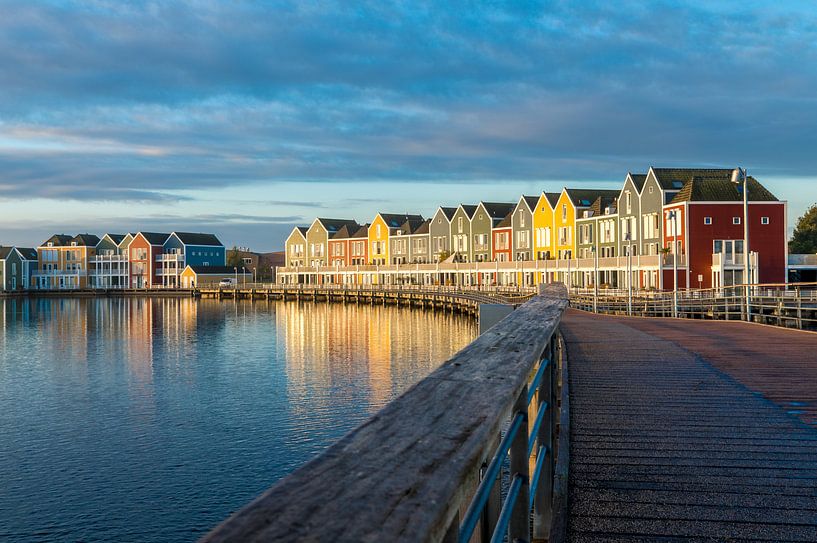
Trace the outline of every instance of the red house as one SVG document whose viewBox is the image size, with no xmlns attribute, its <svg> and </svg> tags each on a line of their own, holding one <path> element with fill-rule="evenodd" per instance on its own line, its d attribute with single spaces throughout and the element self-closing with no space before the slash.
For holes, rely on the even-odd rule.
<svg viewBox="0 0 817 543">
<path fill-rule="evenodd" d="M 162 281 L 159 272 L 161 267 L 157 265 L 156 256 L 163 254 L 163 245 L 170 235 L 169 233 L 138 232 L 134 237 L 128 247 L 130 278 L 129 283 L 131 288 L 150 288 L 156 285 L 161 285 Z"/>
<path fill-rule="evenodd" d="M 491 251 L 491 257 L 492 261 L 497 261 L 502 262 L 511 261 L 512 249 L 512 214 L 508 214 L 496 227 L 492 228 Z"/>
<path fill-rule="evenodd" d="M 663 246 L 671 252 L 678 251 L 678 272 L 677 283 L 679 288 L 718 288 L 744 283 L 744 264 L 747 252 L 743 246 L 744 237 L 742 187 L 725 177 L 694 177 L 686 183 L 670 203 L 664 206 Z M 758 181 L 751 177 L 748 182 L 749 208 L 748 215 L 749 233 L 750 275 L 752 283 L 781 283 L 786 281 L 787 251 L 787 203 L 779 200 Z M 663 270 L 663 289 L 673 289 L 672 254 L 666 258 Z"/>
</svg>

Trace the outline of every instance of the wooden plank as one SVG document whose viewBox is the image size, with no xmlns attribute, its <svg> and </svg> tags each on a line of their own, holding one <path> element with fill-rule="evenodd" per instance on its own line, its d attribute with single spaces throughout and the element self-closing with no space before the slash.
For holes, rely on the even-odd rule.
<svg viewBox="0 0 817 543">
<path fill-rule="evenodd" d="M 505 423 L 511 406 L 525 386 L 531 369 L 557 327 L 567 303 L 565 287 L 553 286 L 515 311 L 509 317 L 464 348 L 432 373 L 322 454 L 269 489 L 206 536 L 202 541 L 436 541 L 441 540 L 469 492 L 482 463 L 492 451 L 487 451 Z"/>
</svg>

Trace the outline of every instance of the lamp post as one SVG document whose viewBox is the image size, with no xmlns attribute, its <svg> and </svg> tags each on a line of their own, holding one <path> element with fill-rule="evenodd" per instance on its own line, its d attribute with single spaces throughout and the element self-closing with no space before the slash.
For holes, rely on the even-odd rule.
<svg viewBox="0 0 817 543">
<path fill-rule="evenodd" d="M 631 241 L 631 233 L 628 232 L 625 236 L 625 241 L 627 241 L 626 250 L 627 248 L 627 282 L 628 294 L 627 309 L 628 315 L 632 316 L 632 247 L 629 242 Z"/>
<path fill-rule="evenodd" d="M 677 301 L 677 219 L 677 210 L 673 210 L 668 213 L 672 224 L 672 239 L 673 247 L 672 245 L 673 265 L 673 292 L 672 315 L 676 319 L 678 315 L 677 308 L 678 299 Z"/>
<path fill-rule="evenodd" d="M 594 285 L 594 303 L 593 310 L 596 314 L 598 311 L 598 282 L 599 278 L 598 259 L 598 251 L 596 245 L 591 247 L 594 257 L 594 277 L 593 281 Z"/>
<path fill-rule="evenodd" d="M 236 289 L 238 285 L 237 278 L 237 267 L 234 267 L 234 285 Z"/>
<path fill-rule="evenodd" d="M 743 241 L 744 249 L 744 274 L 745 296 L 745 313 L 747 322 L 751 320 L 750 295 L 750 266 L 749 259 L 750 255 L 749 244 L 749 228 L 748 205 L 748 177 L 747 170 L 739 167 L 732 171 L 732 182 L 739 186 L 742 180 L 743 188 L 742 192 L 743 200 L 743 215 L 744 237 Z"/>
</svg>

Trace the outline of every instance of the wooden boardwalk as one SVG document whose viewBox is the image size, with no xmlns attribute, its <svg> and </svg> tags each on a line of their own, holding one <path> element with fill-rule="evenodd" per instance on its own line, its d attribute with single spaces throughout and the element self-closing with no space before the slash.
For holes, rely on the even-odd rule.
<svg viewBox="0 0 817 543">
<path fill-rule="evenodd" d="M 739 323 L 678 321 L 601 316 L 570 310 L 562 323 L 570 367 L 571 407 L 571 433 L 568 526 L 570 541 L 817 541 L 817 425 L 815 421 L 817 366 L 817 334 Z"/>
</svg>

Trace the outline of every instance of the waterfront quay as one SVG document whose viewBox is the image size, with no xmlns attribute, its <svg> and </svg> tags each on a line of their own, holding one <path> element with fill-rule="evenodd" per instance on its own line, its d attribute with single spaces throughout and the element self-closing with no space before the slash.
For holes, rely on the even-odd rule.
<svg viewBox="0 0 817 543">
<path fill-rule="evenodd" d="M 289 540 L 340 541 L 500 541 L 506 534 L 515 541 L 665 541 L 669 540 L 810 541 L 817 539 L 817 397 L 816 334 L 744 322 L 712 322 L 599 315 L 567 307 L 567 289 L 551 284 L 407 392 L 323 454 L 277 484 L 211 532 L 203 541 Z"/>
</svg>

